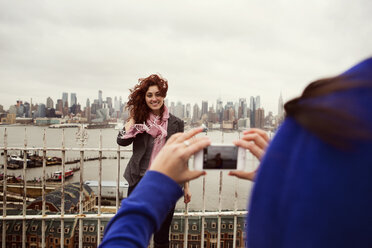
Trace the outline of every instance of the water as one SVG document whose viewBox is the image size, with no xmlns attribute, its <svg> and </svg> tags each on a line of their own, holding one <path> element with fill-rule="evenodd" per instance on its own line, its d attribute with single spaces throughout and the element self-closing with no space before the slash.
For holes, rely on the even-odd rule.
<svg viewBox="0 0 372 248">
<path fill-rule="evenodd" d="M 46 147 L 51 148 L 62 147 L 62 129 L 55 129 L 33 126 L 0 126 L 0 146 L 4 147 L 4 130 L 7 129 L 7 147 L 24 147 L 25 141 L 26 140 L 27 147 L 42 147 L 44 130 L 46 133 Z M 221 205 L 222 209 L 234 209 L 235 205 L 234 201 L 235 187 L 236 187 L 238 195 L 237 205 L 238 209 L 242 210 L 246 209 L 252 186 L 251 182 L 228 176 L 226 171 L 222 171 L 222 196 Z M 218 210 L 219 206 L 219 191 L 220 171 L 208 171 L 205 177 L 206 182 L 205 203 L 206 209 L 212 211 Z M 99 148 L 100 132 L 102 132 L 102 148 L 117 148 L 116 140 L 117 130 L 111 129 L 87 129 L 88 137 L 85 147 L 94 148 Z M 189 204 L 189 210 L 200 210 L 203 208 L 202 193 L 202 179 L 200 178 L 190 182 L 190 189 L 192 194 L 192 198 Z M 110 181 L 116 181 L 118 176 L 118 161 L 115 159 L 104 159 L 102 162 L 102 180 Z M 213 143 L 229 143 L 239 138 L 239 132 L 233 132 L 223 133 L 219 131 L 209 131 L 208 135 Z M 84 181 L 93 180 L 98 180 L 99 161 L 84 161 L 84 168 L 83 177 Z M 66 148 L 79 148 L 80 146 L 76 139 L 77 128 L 66 128 L 64 131 Z M 121 155 L 125 159 L 120 159 L 120 166 L 119 179 L 124 182 L 123 174 L 132 152 L 122 152 Z M 42 167 L 37 168 L 28 168 L 26 172 L 26 180 L 40 179 L 42 172 Z M 251 170 L 258 165 L 258 160 L 248 153 L 247 156 L 246 166 L 247 170 Z M 79 152 L 66 151 L 66 160 L 78 159 L 80 156 Z M 63 169 L 60 166 L 47 166 L 46 171 L 48 176 L 52 175 L 55 171 Z M 78 182 L 80 179 L 80 171 L 77 171 L 72 178 L 67 180 L 67 182 Z M 8 175 L 18 176 L 22 175 L 22 169 L 16 170 L 8 170 Z M 98 152 L 86 151 L 84 157 L 98 157 Z M 178 202 L 176 208 L 179 209 L 184 209 L 185 205 L 182 197 Z M 48 151 L 46 156 L 56 156 L 61 157 L 61 152 L 56 152 Z M 112 157 L 116 156 L 116 152 L 103 152 L 103 156 Z M 68 169 L 79 166 L 79 164 L 67 164 L 65 169 Z M 4 163 L 2 155 L 0 159 L 0 164 Z M 8 154 L 18 154 L 14 150 Z M 124 149 L 132 149 L 130 146 Z M 190 166 L 192 166 L 192 161 L 189 162 Z"/>
</svg>

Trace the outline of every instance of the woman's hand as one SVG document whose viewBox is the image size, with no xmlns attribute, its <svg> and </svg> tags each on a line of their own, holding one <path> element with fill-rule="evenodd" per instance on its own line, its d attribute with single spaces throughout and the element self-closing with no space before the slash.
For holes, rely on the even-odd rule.
<svg viewBox="0 0 372 248">
<path fill-rule="evenodd" d="M 250 129 L 250 130 L 243 132 L 243 137 L 239 140 L 234 142 L 235 145 L 244 148 L 248 150 L 249 150 L 260 162 L 265 152 L 270 140 L 266 132 L 260 129 L 254 128 Z M 257 170 L 256 170 L 251 172 L 239 171 L 231 171 L 230 170 L 229 175 L 238 177 L 239 178 L 253 181 L 255 177 L 256 173 Z"/>
<path fill-rule="evenodd" d="M 188 167 L 187 162 L 190 156 L 206 147 L 211 143 L 208 137 L 204 136 L 191 139 L 194 136 L 199 133 L 204 129 L 201 128 L 193 129 L 186 133 L 179 133 L 172 135 L 156 157 L 151 166 L 150 169 L 164 174 L 171 178 L 178 183 L 184 183 L 191 180 L 195 179 L 206 173 L 203 171 L 190 171 Z"/>
<path fill-rule="evenodd" d="M 189 182 L 185 182 L 184 187 L 184 203 L 189 203 L 191 201 L 191 197 L 192 195 L 189 189 Z"/>
<path fill-rule="evenodd" d="M 129 130 L 135 123 L 133 117 L 130 117 L 125 125 L 125 131 L 129 131 Z"/>
</svg>

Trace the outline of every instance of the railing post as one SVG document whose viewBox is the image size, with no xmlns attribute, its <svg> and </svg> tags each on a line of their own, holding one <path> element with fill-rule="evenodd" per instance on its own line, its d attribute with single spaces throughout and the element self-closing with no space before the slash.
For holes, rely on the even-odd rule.
<svg viewBox="0 0 372 248">
<path fill-rule="evenodd" d="M 4 134 L 4 166 L 3 185 L 3 218 L 5 218 L 7 214 L 7 206 L 6 208 L 7 202 L 7 193 L 6 195 L 7 189 L 7 164 L 8 160 L 7 149 L 7 130 L 5 127 Z M 2 222 L 2 247 L 6 247 L 6 222 L 4 219 Z"/>
<path fill-rule="evenodd" d="M 42 184 L 42 216 L 44 217 L 46 214 L 45 207 L 46 209 L 46 195 L 45 197 L 46 189 L 46 129 L 44 129 L 43 140 L 43 161 Z M 45 219 L 42 219 L 42 232 L 41 230 L 42 236 L 42 248 L 44 248 L 46 247 L 45 236 Z"/>
<path fill-rule="evenodd" d="M 99 143 L 99 175 L 98 194 L 98 214 L 100 217 L 101 213 L 101 202 L 102 188 L 101 183 L 102 185 L 102 130 L 100 130 Z M 101 241 L 101 219 L 98 219 L 97 236 L 97 247 L 100 245 Z M 120 159 L 119 157 L 118 159 Z"/>
<path fill-rule="evenodd" d="M 238 192 L 237 189 L 238 180 L 235 176 L 234 181 L 234 188 L 235 192 L 234 197 L 234 220 L 233 237 L 233 248 L 237 247 L 236 246 L 236 241 L 237 225 L 237 213 L 236 215 L 237 207 Z"/>
<path fill-rule="evenodd" d="M 83 125 L 80 125 L 80 126 L 76 134 L 76 139 L 78 143 L 80 146 L 80 184 L 79 205 L 79 248 L 82 248 L 83 244 L 83 218 L 82 220 L 84 206 L 83 205 L 84 189 L 83 185 L 84 181 L 83 182 L 84 168 L 84 146 L 87 141 L 88 135 Z"/>
<path fill-rule="evenodd" d="M 24 217 L 22 221 L 22 247 L 25 248 L 26 246 L 26 219 L 25 221 L 26 213 L 26 208 L 27 184 L 26 174 L 27 162 L 27 129 L 25 128 L 24 146 L 23 155 L 23 160 L 24 158 L 23 165 L 23 189 L 23 207 L 22 216 Z"/>
<path fill-rule="evenodd" d="M 223 175 L 221 170 L 220 173 L 219 190 L 219 199 L 218 220 L 218 227 L 217 248 L 220 248 L 221 236 L 221 220 L 222 202 L 222 183 Z"/>
<path fill-rule="evenodd" d="M 117 163 L 117 173 L 116 190 L 116 212 L 118 212 L 119 208 L 119 192 L 120 176 L 120 147 L 118 144 L 117 155 L 118 158 Z"/>
<path fill-rule="evenodd" d="M 60 240 L 61 238 L 60 247 L 63 248 L 64 248 L 64 223 L 65 205 L 65 188 L 64 190 L 65 184 L 65 131 L 66 130 L 62 129 L 62 165 L 61 184 L 61 227 L 61 231 Z"/>
<path fill-rule="evenodd" d="M 184 225 L 184 248 L 187 248 L 188 240 L 188 225 L 189 227 L 188 222 L 188 205 L 187 205 L 185 210 L 185 214 L 184 219 L 185 220 Z"/>
<path fill-rule="evenodd" d="M 202 216 L 201 221 L 201 247 L 204 247 L 204 240 L 205 230 L 204 226 L 205 220 L 205 216 Z M 203 189 L 202 196 L 203 206 L 202 213 L 205 214 L 205 188 L 206 178 L 204 175 L 203 180 Z"/>
</svg>

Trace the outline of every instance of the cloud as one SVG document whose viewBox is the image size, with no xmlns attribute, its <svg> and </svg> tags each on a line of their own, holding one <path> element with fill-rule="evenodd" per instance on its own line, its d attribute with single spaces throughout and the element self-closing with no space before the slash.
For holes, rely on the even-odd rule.
<svg viewBox="0 0 372 248">
<path fill-rule="evenodd" d="M 370 25 L 372 18 L 369 13 L 372 3 L 366 0 L 349 1 L 257 1 L 169 1 L 93 1 L 79 0 L 75 1 L 0 1 L 0 103 L 7 107 L 18 99 L 34 97 L 34 101 L 45 102 L 49 95 L 56 101 L 64 91 L 77 93 L 78 100 L 84 107 L 86 98 L 95 99 L 100 88 L 106 96 L 127 96 L 129 88 L 133 87 L 138 78 L 154 73 L 160 73 L 170 81 L 169 101 L 199 102 L 209 100 L 212 104 L 219 95 L 226 101 L 261 94 L 262 105 L 275 112 L 280 90 L 286 99 L 298 95 L 307 83 L 318 78 L 339 73 L 360 60 L 371 55 L 372 29 Z"/>
</svg>

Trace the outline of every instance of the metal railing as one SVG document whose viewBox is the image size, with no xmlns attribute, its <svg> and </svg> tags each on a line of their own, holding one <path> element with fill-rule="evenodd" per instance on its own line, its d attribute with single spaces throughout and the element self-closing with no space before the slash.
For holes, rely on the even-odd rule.
<svg viewBox="0 0 372 248">
<path fill-rule="evenodd" d="M 26 127 L 23 147 L 9 147 L 7 129 L 4 129 L 4 146 L 0 147 L 0 151 L 3 151 L 4 162 L 3 175 L 3 214 L 1 218 L 2 222 L 2 247 L 6 247 L 7 235 L 6 221 L 22 220 L 22 247 L 26 247 L 26 220 L 41 220 L 42 228 L 41 247 L 46 247 L 46 238 L 45 233 L 47 220 L 60 220 L 61 230 L 64 230 L 65 219 L 77 219 L 79 227 L 79 241 L 78 239 L 79 248 L 83 248 L 83 220 L 97 220 L 97 246 L 100 245 L 102 232 L 101 225 L 101 219 L 111 219 L 115 214 L 102 212 L 102 164 L 103 152 L 116 152 L 117 156 L 116 198 L 115 205 L 116 212 L 118 211 L 120 203 L 119 191 L 120 175 L 120 159 L 122 153 L 131 153 L 131 149 L 113 148 L 104 148 L 102 145 L 102 130 L 100 130 L 99 144 L 97 148 L 92 148 L 84 147 L 87 133 L 83 126 L 77 132 L 77 141 L 81 144 L 79 148 L 66 147 L 65 138 L 65 130 L 62 128 L 62 142 L 61 147 L 56 148 L 46 147 L 46 128 L 44 130 L 42 147 L 28 147 L 27 134 Z M 221 217 L 230 216 L 234 216 L 233 241 L 233 247 L 236 248 L 237 221 L 237 217 L 246 215 L 248 211 L 238 211 L 238 206 L 237 202 L 238 196 L 237 185 L 238 179 L 235 177 L 234 196 L 234 209 L 226 211 L 222 211 L 222 199 L 223 175 L 221 170 L 219 176 L 219 203 L 218 210 L 212 212 L 206 211 L 206 197 L 205 193 L 206 177 L 202 178 L 202 196 L 203 208 L 199 211 L 189 211 L 189 206 L 186 204 L 183 212 L 177 212 L 173 215 L 184 217 L 184 248 L 188 247 L 188 218 L 192 216 L 198 216 L 202 218 L 201 225 L 201 236 L 200 247 L 204 247 L 205 218 L 211 216 L 217 216 L 218 220 L 217 228 L 218 232 L 217 239 L 217 248 L 220 248 L 221 230 Z M 23 198 L 22 215 L 7 215 L 7 197 L 8 153 L 12 151 L 18 151 L 23 152 L 23 168 L 22 172 L 23 194 Z M 42 193 L 42 204 L 41 215 L 26 215 L 27 182 L 26 178 L 27 166 L 27 152 L 31 151 L 42 152 L 42 177 L 41 181 Z M 61 214 L 46 214 L 46 164 L 48 151 L 60 152 L 62 161 L 61 196 Z M 80 182 L 79 209 L 79 213 L 75 214 L 65 214 L 65 191 L 66 152 L 71 151 L 80 152 Z M 93 152 L 98 152 L 98 162 L 99 166 L 97 213 L 83 214 L 84 155 L 86 151 Z M 60 231 L 60 240 L 65 241 L 64 231 Z M 60 242 L 60 247 L 64 247 L 64 242 Z M 222 142 L 225 141 L 222 134 Z"/>
</svg>

